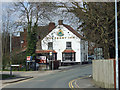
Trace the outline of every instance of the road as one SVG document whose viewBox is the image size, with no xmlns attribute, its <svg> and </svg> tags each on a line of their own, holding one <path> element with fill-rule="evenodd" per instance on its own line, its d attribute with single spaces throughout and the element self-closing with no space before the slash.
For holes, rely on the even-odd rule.
<svg viewBox="0 0 120 90">
<path fill-rule="evenodd" d="M 69 88 L 69 85 L 68 85 L 71 80 L 85 76 L 92 74 L 92 65 L 90 64 L 88 65 L 77 65 L 76 67 L 76 65 L 71 68 L 70 68 L 66 70 L 64 70 L 47 75 L 43 76 L 39 76 L 32 79 L 16 83 L 11 84 L 4 87 L 5 88 Z"/>
</svg>

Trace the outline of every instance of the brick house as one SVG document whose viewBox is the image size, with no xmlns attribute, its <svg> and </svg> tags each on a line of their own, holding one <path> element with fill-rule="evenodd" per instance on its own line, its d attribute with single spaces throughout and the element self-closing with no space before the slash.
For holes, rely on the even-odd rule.
<svg viewBox="0 0 120 90">
<path fill-rule="evenodd" d="M 21 48 L 21 47 L 20 44 L 21 46 L 20 41 L 20 37 L 16 36 L 12 36 L 12 51 L 15 51 Z"/>
</svg>

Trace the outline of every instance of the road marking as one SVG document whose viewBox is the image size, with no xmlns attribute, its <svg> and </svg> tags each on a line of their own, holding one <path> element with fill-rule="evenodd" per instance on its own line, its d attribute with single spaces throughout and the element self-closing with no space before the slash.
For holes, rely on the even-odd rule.
<svg viewBox="0 0 120 90">
<path fill-rule="evenodd" d="M 90 76 L 85 76 L 83 77 L 79 77 L 81 78 L 74 79 L 69 82 L 69 88 L 71 88 L 71 89 L 76 87 L 81 88 L 76 84 L 75 80 L 82 79 Z M 86 66 L 80 67 L 82 68 L 91 66 L 89 65 L 88 65 Z M 75 87 L 73 86 L 73 82 L 75 82 Z"/>
<path fill-rule="evenodd" d="M 80 88 L 76 82 L 75 80 L 75 84 L 76 88 Z"/>
<path fill-rule="evenodd" d="M 76 84 L 76 80 L 79 80 L 90 76 L 85 76 L 75 79 L 74 79 L 69 82 L 69 88 L 72 88 L 70 89 L 74 88 L 81 88 Z M 74 87 L 73 83 L 75 82 L 75 87 Z"/>
</svg>

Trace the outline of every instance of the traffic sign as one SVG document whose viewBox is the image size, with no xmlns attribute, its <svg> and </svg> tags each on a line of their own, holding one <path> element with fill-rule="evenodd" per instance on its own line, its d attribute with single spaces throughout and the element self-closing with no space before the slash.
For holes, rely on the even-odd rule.
<svg viewBox="0 0 120 90">
<path fill-rule="evenodd" d="M 27 56 L 27 60 L 30 61 L 32 61 L 33 56 Z"/>
<path fill-rule="evenodd" d="M 27 56 L 27 60 L 30 60 L 31 56 Z"/>
<path fill-rule="evenodd" d="M 19 65 L 10 65 L 13 66 L 21 66 Z"/>
<path fill-rule="evenodd" d="M 52 56 L 52 52 L 48 53 L 51 55 L 49 56 Z"/>
</svg>

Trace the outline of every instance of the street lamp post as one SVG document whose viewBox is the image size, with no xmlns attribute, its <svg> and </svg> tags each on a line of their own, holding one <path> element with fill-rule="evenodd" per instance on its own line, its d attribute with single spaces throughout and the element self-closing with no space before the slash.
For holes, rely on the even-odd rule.
<svg viewBox="0 0 120 90">
<path fill-rule="evenodd" d="M 10 75 L 12 78 L 12 65 L 11 67 L 12 61 L 12 33 L 10 31 Z"/>
<path fill-rule="evenodd" d="M 12 65 L 11 67 L 12 63 L 12 31 L 10 31 L 10 75 L 12 78 Z M 17 32 L 13 32 L 13 33 L 17 33 L 22 31 L 18 31 Z"/>
<path fill-rule="evenodd" d="M 118 75 L 119 77 L 118 65 L 119 61 L 118 63 L 118 33 L 117 20 L 117 0 L 115 0 L 115 41 L 116 51 L 115 49 L 116 53 L 116 89 L 119 90 L 119 78 Z"/>
<path fill-rule="evenodd" d="M 54 69 L 53 60 L 53 32 L 52 35 L 52 71 Z"/>
</svg>

